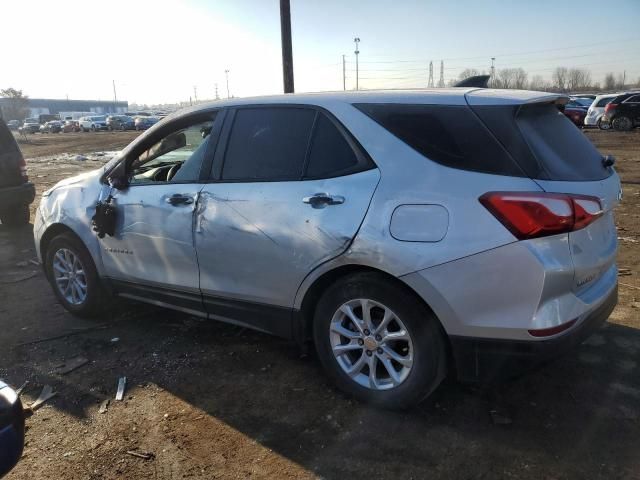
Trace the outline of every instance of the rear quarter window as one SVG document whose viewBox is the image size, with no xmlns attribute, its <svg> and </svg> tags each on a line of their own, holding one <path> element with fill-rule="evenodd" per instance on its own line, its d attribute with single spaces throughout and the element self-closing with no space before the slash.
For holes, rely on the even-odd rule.
<svg viewBox="0 0 640 480">
<path fill-rule="evenodd" d="M 402 141 L 432 161 L 453 168 L 495 174 L 513 176 L 525 176 L 524 172 L 513 160 L 508 153 L 495 139 L 489 131 L 467 106 L 460 106 L 388 104 L 355 104 L 354 106 L 374 120 Z"/>
</svg>

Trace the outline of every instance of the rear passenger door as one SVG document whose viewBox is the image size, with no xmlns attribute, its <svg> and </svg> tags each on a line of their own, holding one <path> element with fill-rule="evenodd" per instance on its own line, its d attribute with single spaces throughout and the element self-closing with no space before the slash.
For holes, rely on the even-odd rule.
<svg viewBox="0 0 640 480">
<path fill-rule="evenodd" d="M 200 269 L 200 285 L 205 305 L 211 316 L 287 336 L 290 328 L 289 316 L 297 289 L 307 274 L 317 266 L 345 251 L 361 224 L 379 179 L 379 172 L 368 156 L 338 121 L 325 111 L 309 107 L 285 106 L 254 106 L 232 109 L 226 119 L 210 179 L 201 192 L 196 216 L 195 241 Z"/>
<path fill-rule="evenodd" d="M 631 118 L 635 125 L 640 125 L 640 95 L 634 95 L 623 102 L 624 105 L 629 114 L 630 119 Z"/>
</svg>

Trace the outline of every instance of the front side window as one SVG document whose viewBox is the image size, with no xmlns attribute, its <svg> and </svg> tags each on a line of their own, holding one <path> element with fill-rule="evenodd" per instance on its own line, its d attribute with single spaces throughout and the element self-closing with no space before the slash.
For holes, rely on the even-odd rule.
<svg viewBox="0 0 640 480">
<path fill-rule="evenodd" d="M 211 134 L 213 123 L 213 119 L 191 125 L 172 132 L 155 143 L 136 158 L 129 167 L 130 184 L 179 183 L 191 183 L 199 180 L 200 170 Z"/>
<path fill-rule="evenodd" d="M 294 180 L 301 178 L 312 129 L 315 113 L 311 108 L 240 108 L 236 113 L 226 151 L 222 172 L 222 180 L 242 181 L 261 181 Z"/>
</svg>

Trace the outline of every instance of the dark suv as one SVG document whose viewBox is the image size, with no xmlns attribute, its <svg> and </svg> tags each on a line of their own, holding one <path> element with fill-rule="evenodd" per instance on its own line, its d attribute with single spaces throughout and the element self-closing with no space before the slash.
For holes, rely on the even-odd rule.
<svg viewBox="0 0 640 480">
<path fill-rule="evenodd" d="M 13 135 L 4 121 L 0 118 L 0 220 L 4 225 L 11 226 L 25 225 L 29 223 L 30 216 L 29 205 L 33 202 L 35 195 L 35 185 L 28 181 L 26 163 Z"/>
<path fill-rule="evenodd" d="M 613 99 L 605 108 L 603 118 L 611 124 L 615 130 L 628 131 L 635 127 L 640 126 L 640 91 L 622 94 Z"/>
<path fill-rule="evenodd" d="M 124 115 L 112 115 L 107 118 L 106 122 L 109 130 L 134 130 L 135 128 L 134 119 L 128 116 Z"/>
</svg>

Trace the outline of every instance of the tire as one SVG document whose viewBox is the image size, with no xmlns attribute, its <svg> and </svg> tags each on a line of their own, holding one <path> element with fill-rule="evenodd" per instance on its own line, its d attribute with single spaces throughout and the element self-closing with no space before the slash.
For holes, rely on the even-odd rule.
<svg viewBox="0 0 640 480">
<path fill-rule="evenodd" d="M 359 400 L 392 409 L 404 409 L 419 403 L 432 393 L 445 377 L 447 369 L 447 357 L 444 338 L 437 320 L 426 306 L 411 292 L 380 274 L 367 272 L 350 275 L 339 280 L 326 290 L 317 304 L 313 323 L 314 341 L 319 358 L 327 374 L 339 389 Z M 343 308 L 351 307 L 351 312 L 360 319 L 364 319 L 362 303 L 364 298 L 373 322 L 369 328 L 381 328 L 380 335 L 376 335 L 361 324 L 364 333 L 359 333 L 355 323 L 344 313 Z M 392 333 L 399 334 L 403 330 L 407 332 L 406 339 L 385 342 L 383 338 Z M 380 321 L 388 311 L 392 320 L 383 328 Z M 349 350 L 336 355 L 333 350 L 349 344 Z M 403 363 L 392 361 L 389 350 Z M 373 383 L 368 361 L 374 365 Z M 348 374 L 346 370 L 357 366 L 356 373 Z M 396 373 L 394 378 L 385 364 L 389 365 Z"/>
<path fill-rule="evenodd" d="M 53 238 L 46 251 L 45 262 L 45 268 L 48 279 L 56 296 L 60 302 L 69 312 L 80 317 L 95 317 L 107 312 L 108 296 L 97 273 L 92 257 L 82 242 L 72 234 L 66 233 Z M 56 280 L 57 275 L 62 274 L 60 267 L 65 268 L 65 259 L 68 266 L 75 258 L 78 262 L 73 270 L 77 273 L 82 270 L 82 275 L 76 275 L 77 282 L 71 289 L 66 289 L 68 283 L 61 279 Z M 84 296 L 81 295 L 77 287 L 85 283 Z"/>
<path fill-rule="evenodd" d="M 91 131 L 94 132 L 96 132 L 96 128 L 95 125 L 92 125 L 91 127 Z"/>
<path fill-rule="evenodd" d="M 28 205 L 21 205 L 10 210 L 1 212 L 0 213 L 0 219 L 2 222 L 2 224 L 8 227 L 16 227 L 26 225 L 28 225 L 30 220 L 30 213 Z"/>
<path fill-rule="evenodd" d="M 625 116 L 619 116 L 612 120 L 612 125 L 615 130 L 622 131 L 630 131 L 633 127 L 633 123 L 631 119 Z"/>
</svg>

